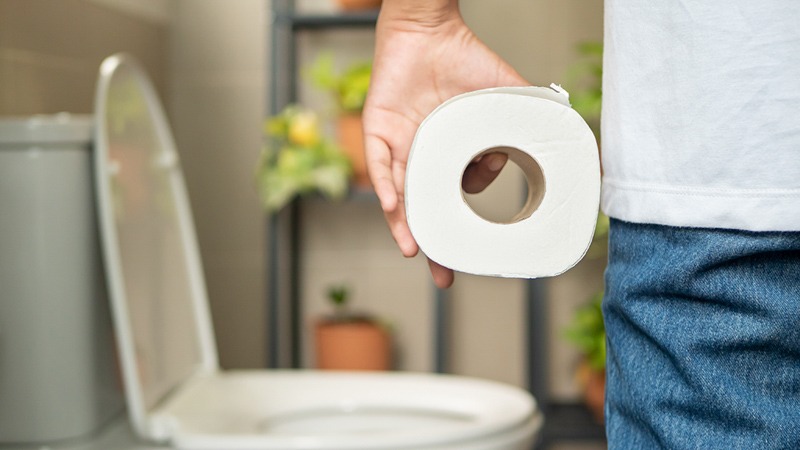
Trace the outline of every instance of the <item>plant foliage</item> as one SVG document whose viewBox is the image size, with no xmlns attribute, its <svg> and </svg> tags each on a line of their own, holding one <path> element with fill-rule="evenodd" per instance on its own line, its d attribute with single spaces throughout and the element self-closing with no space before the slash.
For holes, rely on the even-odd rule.
<svg viewBox="0 0 800 450">
<path fill-rule="evenodd" d="M 601 307 L 604 293 L 600 292 L 593 296 L 589 303 L 578 309 L 573 317 L 572 323 L 564 331 L 565 338 L 576 345 L 586 357 L 587 361 L 592 368 L 597 370 L 601 370 L 605 368 L 606 356 L 606 336 Z"/>
<path fill-rule="evenodd" d="M 602 97 L 602 76 L 603 46 L 601 42 L 590 41 L 579 44 L 577 50 L 580 57 L 579 62 L 570 68 L 567 75 L 568 85 L 572 107 L 577 112 L 585 119 L 597 136 L 599 136 L 599 131 Z"/>
<path fill-rule="evenodd" d="M 351 170 L 349 161 L 336 144 L 320 136 L 319 123 L 317 116 L 314 112 L 296 105 L 289 105 L 279 114 L 268 119 L 265 125 L 265 133 L 268 138 L 268 144 L 263 152 L 257 176 L 260 195 L 265 209 L 270 212 L 278 211 L 296 196 L 318 191 L 330 199 L 340 199 L 346 194 Z"/>
<path fill-rule="evenodd" d="M 319 56 L 306 73 L 316 87 L 330 92 L 334 97 L 339 108 L 343 111 L 349 113 L 358 113 L 362 111 L 369 87 L 372 68 L 371 62 L 364 61 L 353 64 L 340 73 L 335 70 L 333 54 L 326 53 Z"/>
</svg>

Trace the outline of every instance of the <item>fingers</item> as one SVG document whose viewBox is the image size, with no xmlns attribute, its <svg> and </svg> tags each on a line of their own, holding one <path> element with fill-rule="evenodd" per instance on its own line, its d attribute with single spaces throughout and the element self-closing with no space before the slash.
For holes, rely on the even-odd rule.
<svg viewBox="0 0 800 450">
<path fill-rule="evenodd" d="M 383 140 L 368 134 L 365 138 L 365 154 L 368 172 L 369 177 L 381 204 L 382 209 L 386 212 L 390 212 L 396 209 L 398 201 L 391 169 L 391 164 L 392 158 L 390 150 L 387 145 Z"/>
<path fill-rule="evenodd" d="M 384 216 L 391 232 L 392 236 L 400 249 L 402 254 L 406 257 L 414 257 L 418 252 L 418 246 L 409 228 L 406 220 L 404 203 L 398 201 L 398 207 L 394 210 L 389 212 L 385 211 Z"/>
<path fill-rule="evenodd" d="M 366 136 L 365 143 L 365 149 L 368 172 L 372 183 L 379 200 L 392 236 L 405 257 L 414 257 L 418 252 L 418 247 L 411 233 L 406 220 L 404 204 L 397 190 L 403 188 L 404 184 L 403 180 L 404 172 L 393 175 L 392 168 L 392 158 L 390 150 L 384 141 L 374 136 Z"/>
<path fill-rule="evenodd" d="M 483 155 L 469 164 L 462 178 L 462 187 L 465 192 L 471 194 L 477 193 L 483 191 L 499 174 L 502 170 L 508 158 L 506 154 L 497 152 L 499 153 L 491 153 Z"/>
<path fill-rule="evenodd" d="M 434 282 L 436 286 L 442 289 L 448 288 L 453 284 L 454 280 L 454 273 L 452 270 L 442 266 L 432 260 L 428 259 L 429 266 Z"/>
</svg>

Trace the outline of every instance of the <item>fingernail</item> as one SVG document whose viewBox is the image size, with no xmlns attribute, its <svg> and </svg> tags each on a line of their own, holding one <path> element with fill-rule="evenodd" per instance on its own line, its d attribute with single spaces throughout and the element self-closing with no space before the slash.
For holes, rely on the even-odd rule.
<svg viewBox="0 0 800 450">
<path fill-rule="evenodd" d="M 488 166 L 489 170 L 495 172 L 500 171 L 503 167 L 505 163 L 505 158 L 499 155 L 493 155 L 489 157 Z"/>
</svg>

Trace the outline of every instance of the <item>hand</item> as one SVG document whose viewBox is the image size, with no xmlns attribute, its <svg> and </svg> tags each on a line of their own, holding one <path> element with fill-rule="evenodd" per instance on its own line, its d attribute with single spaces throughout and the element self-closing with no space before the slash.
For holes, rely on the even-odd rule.
<svg viewBox="0 0 800 450">
<path fill-rule="evenodd" d="M 392 234 L 402 253 L 407 257 L 416 256 L 418 248 L 406 221 L 404 202 L 405 171 L 410 148 L 418 126 L 429 113 L 446 100 L 459 94 L 479 89 L 501 86 L 525 86 L 529 84 L 510 66 L 481 42 L 464 23 L 454 1 L 447 1 L 439 8 L 432 7 L 436 1 L 422 0 L 417 15 L 392 5 L 414 3 L 385 0 L 378 22 L 371 85 L 364 109 L 365 150 L 369 174 Z M 494 152 L 477 159 L 468 165 L 461 187 L 468 193 L 480 192 L 493 181 L 505 164 L 506 155 Z M 447 288 L 453 283 L 453 271 L 428 260 L 436 286 Z"/>
</svg>

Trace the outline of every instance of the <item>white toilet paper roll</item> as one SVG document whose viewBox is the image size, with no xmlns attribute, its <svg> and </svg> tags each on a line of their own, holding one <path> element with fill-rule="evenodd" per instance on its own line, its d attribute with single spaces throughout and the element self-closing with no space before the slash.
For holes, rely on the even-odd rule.
<svg viewBox="0 0 800 450">
<path fill-rule="evenodd" d="M 408 225 L 421 250 L 433 261 L 457 271 L 481 275 L 523 278 L 533 278 L 558 275 L 572 267 L 585 255 L 594 233 L 600 194 L 600 175 L 597 143 L 588 125 L 568 104 L 568 94 L 556 85 L 550 87 L 496 88 L 467 93 L 448 100 L 431 113 L 420 126 L 413 142 L 406 173 L 405 202 Z M 528 197 L 522 210 L 510 223 L 493 223 L 477 215 L 465 201 L 461 187 L 462 176 L 471 160 L 479 155 L 494 151 L 506 153 L 524 171 L 528 184 Z"/>
</svg>

